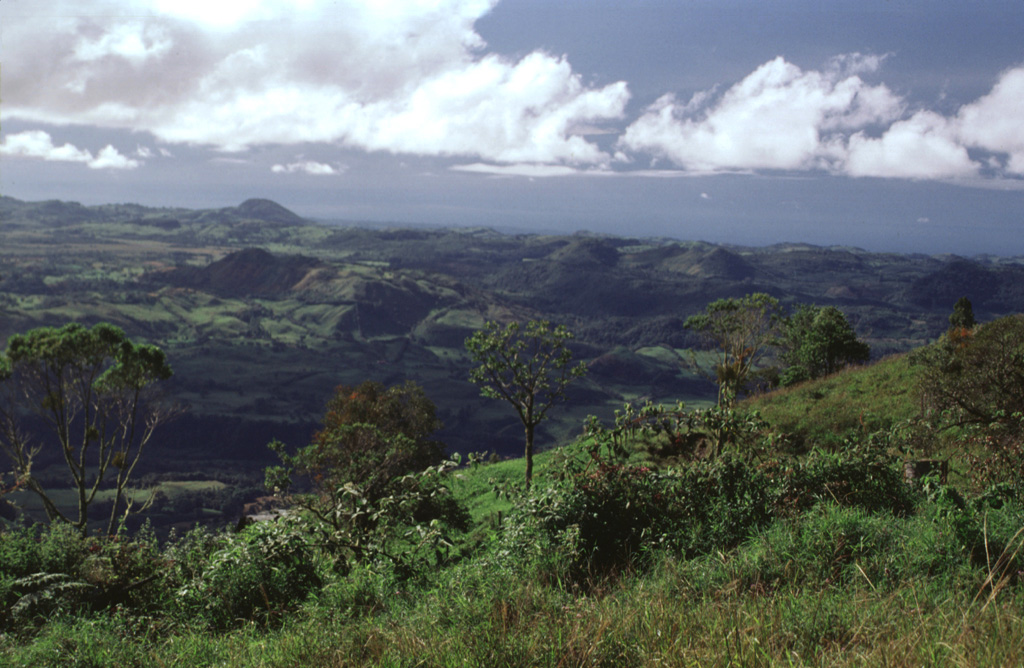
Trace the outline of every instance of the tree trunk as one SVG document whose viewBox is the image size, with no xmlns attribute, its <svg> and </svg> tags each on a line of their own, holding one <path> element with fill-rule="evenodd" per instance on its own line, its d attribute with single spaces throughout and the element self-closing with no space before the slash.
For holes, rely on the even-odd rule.
<svg viewBox="0 0 1024 668">
<path fill-rule="evenodd" d="M 530 489 L 532 480 L 533 464 L 534 436 L 535 425 L 528 422 L 525 426 L 526 441 L 525 448 L 526 470 L 525 478 L 526 480 L 525 484 L 527 493 Z"/>
<path fill-rule="evenodd" d="M 83 536 L 86 536 L 88 532 L 88 508 L 89 502 L 86 496 L 85 481 L 83 480 L 79 482 L 78 497 L 78 521 L 75 526 L 81 531 Z"/>
</svg>

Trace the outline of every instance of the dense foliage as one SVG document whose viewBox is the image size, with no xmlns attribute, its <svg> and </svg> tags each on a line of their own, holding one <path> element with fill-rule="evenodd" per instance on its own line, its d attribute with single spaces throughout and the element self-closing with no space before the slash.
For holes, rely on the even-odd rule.
<svg viewBox="0 0 1024 668">
<path fill-rule="evenodd" d="M 311 527 L 299 517 L 250 527 L 237 534 L 195 529 L 161 546 L 145 531 L 133 537 L 85 537 L 65 527 L 7 530 L 0 544 L 1 657 L 43 666 L 121 663 L 319 665 L 469 662 L 478 665 L 591 665 L 596 657 L 612 666 L 683 665 L 700 657 L 725 666 L 716 653 L 733 641 L 677 644 L 683 638 L 718 637 L 719 625 L 733 629 L 737 609 L 758 619 L 760 641 L 771 639 L 773 661 L 797 653 L 832 657 L 829 637 L 843 637 L 846 650 L 871 651 L 877 642 L 913 632 L 918 653 L 950 642 L 961 651 L 982 651 L 929 619 L 967 616 L 971 627 L 991 628 L 994 616 L 1020 615 L 1024 499 L 1000 487 L 963 494 L 932 479 L 916 485 L 903 481 L 898 460 L 884 457 L 875 440 L 853 444 L 850 452 L 755 463 L 729 454 L 683 467 L 666 467 L 583 440 L 545 458 L 532 492 L 490 531 L 491 537 L 458 562 L 418 561 L 414 579 L 382 561 L 338 571 Z M 1000 631 L 980 655 L 1011 663 L 1018 632 Z M 468 469 L 461 475 L 485 479 L 507 463 Z M 914 611 L 916 626 L 892 633 L 894 619 Z M 807 615 L 828 600 L 827 624 Z M 793 625 L 777 626 L 787 611 L 795 615 Z M 732 652 L 750 652 L 745 640 Z M 887 616 L 868 615 L 880 605 Z"/>
<path fill-rule="evenodd" d="M 795 312 L 786 319 L 783 328 L 783 351 L 781 358 L 783 368 L 780 380 L 782 387 L 831 374 L 850 364 L 862 364 L 870 359 L 870 347 L 859 340 L 843 313 L 835 307 L 819 307 L 811 305 L 800 305 Z"/>
<path fill-rule="evenodd" d="M 301 449 L 294 457 L 285 456 L 285 461 L 295 474 L 308 480 L 314 494 L 329 495 L 337 488 L 352 483 L 360 484 L 364 494 L 376 499 L 385 494 L 392 481 L 401 475 L 422 470 L 443 461 L 443 444 L 431 438 L 442 425 L 436 416 L 436 408 L 420 386 L 411 381 L 387 388 L 379 382 L 367 381 L 356 387 L 338 386 L 328 404 L 321 428 L 314 436 L 310 445 Z"/>
<path fill-rule="evenodd" d="M 938 423 L 960 434 L 964 443 L 971 476 L 978 484 L 1008 483 L 1018 489 L 1024 488 L 1024 315 L 1015 315 L 971 328 L 953 327 L 936 343 L 915 353 L 914 360 L 922 368 L 924 396 L 927 408 L 936 415 Z"/>
<path fill-rule="evenodd" d="M 1002 318 L 973 329 L 952 329 L 939 342 L 918 352 L 917 357 L 925 372 L 924 384 L 930 405 L 937 411 L 947 413 L 950 418 L 960 423 L 988 424 L 1013 420 L 1014 414 L 1024 412 L 1024 314 Z"/>
<path fill-rule="evenodd" d="M 267 469 L 267 485 L 292 507 L 304 511 L 304 526 L 314 534 L 317 544 L 331 553 L 336 570 L 346 571 L 355 563 L 370 563 L 383 559 L 407 571 L 424 559 L 441 559 L 441 548 L 450 546 L 447 533 L 466 529 L 465 511 L 450 496 L 442 478 L 451 464 L 443 462 L 443 446 L 430 438 L 440 426 L 434 406 L 419 386 L 411 382 L 388 388 L 379 383 L 367 382 L 356 388 L 340 386 L 329 403 L 322 427 L 310 444 L 289 455 L 285 445 L 275 441 L 269 445 L 282 459 L 282 465 Z M 300 488 L 292 489 L 297 479 Z"/>
</svg>

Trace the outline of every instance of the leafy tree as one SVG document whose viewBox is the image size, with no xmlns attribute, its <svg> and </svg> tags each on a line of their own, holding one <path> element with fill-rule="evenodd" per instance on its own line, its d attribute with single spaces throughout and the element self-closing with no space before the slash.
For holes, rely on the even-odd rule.
<svg viewBox="0 0 1024 668">
<path fill-rule="evenodd" d="M 0 449 L 7 457 L 19 482 L 39 496 L 50 522 L 65 521 L 85 533 L 89 519 L 89 506 L 108 482 L 114 487 L 114 498 L 107 524 L 108 534 L 113 531 L 119 514 L 132 512 L 132 500 L 125 497 L 128 482 L 156 426 L 167 416 L 167 412 L 148 400 L 153 385 L 173 375 L 163 351 L 155 346 L 132 343 L 121 329 L 103 322 L 90 329 L 75 323 L 58 328 L 43 327 L 10 338 L 5 352 L 0 358 Z M 56 450 L 64 459 L 77 500 L 77 515 L 65 515 L 32 472 L 33 457 L 43 448 Z M 31 420 L 44 426 L 48 437 L 36 444 L 27 423 Z"/>
<path fill-rule="evenodd" d="M 444 445 L 430 437 L 443 426 L 436 416 L 436 407 L 420 386 L 411 381 L 390 387 L 374 381 L 366 381 L 357 387 L 339 386 L 328 404 L 322 427 L 313 437 L 312 447 L 306 451 L 304 465 L 319 481 L 316 485 L 360 483 L 368 495 L 379 496 L 392 479 L 403 474 L 422 470 L 443 461 Z"/>
<path fill-rule="evenodd" d="M 949 318 L 950 329 L 969 330 L 975 326 L 976 322 L 971 301 L 966 297 L 960 297 L 954 306 L 954 309 Z"/>
<path fill-rule="evenodd" d="M 969 299 L 965 297 L 961 297 L 954 306 L 954 309 L 949 318 L 949 327 L 947 331 L 948 344 L 963 346 L 967 344 L 973 333 L 973 330 L 977 323 L 974 316 L 972 304 Z"/>
<path fill-rule="evenodd" d="M 329 402 L 321 430 L 315 434 L 312 443 L 290 456 L 277 440 L 269 445 L 281 457 L 283 465 L 267 468 L 267 486 L 286 495 L 296 480 L 306 480 L 309 492 L 288 495 L 290 502 L 308 512 L 324 542 L 346 565 L 349 560 L 364 562 L 383 556 L 396 563 L 405 561 L 411 553 L 391 552 L 397 536 L 415 526 L 430 526 L 420 538 L 421 545 L 445 540 L 439 523 L 464 529 L 464 513 L 440 483 L 440 475 L 447 468 L 443 461 L 443 445 L 430 437 L 441 427 L 435 407 L 421 387 L 412 382 L 387 388 L 379 382 L 367 381 L 357 387 L 339 386 Z"/>
<path fill-rule="evenodd" d="M 688 317 L 683 326 L 694 331 L 700 336 L 706 347 L 715 351 L 716 357 L 708 376 L 712 377 L 719 385 L 718 405 L 727 405 L 748 388 L 756 378 L 758 365 L 766 358 L 777 341 L 780 333 L 781 319 L 781 308 L 777 299 L 765 293 L 755 293 L 739 298 L 720 299 L 708 305 L 704 312 Z M 695 366 L 701 366 L 694 360 Z"/>
<path fill-rule="evenodd" d="M 915 359 L 923 368 L 922 387 L 931 406 L 949 416 L 954 424 L 969 424 L 992 425 L 996 423 L 1019 424 L 1014 415 L 1024 413 L 1024 315 L 1013 315 L 982 325 L 969 337 L 946 336 L 936 343 L 918 352 Z"/>
<path fill-rule="evenodd" d="M 848 365 L 867 362 L 870 357 L 870 349 L 868 345 L 858 340 L 856 334 L 843 313 L 835 307 L 820 307 L 812 305 L 802 305 L 785 321 L 783 343 L 785 350 L 781 357 L 786 368 L 782 375 L 781 384 L 787 386 L 804 380 L 813 379 L 828 375 Z"/>
<path fill-rule="evenodd" d="M 923 366 L 920 385 L 925 405 L 940 416 L 941 424 L 946 427 L 963 427 L 958 436 L 965 449 L 969 476 L 980 484 L 1011 483 L 1019 491 L 1024 488 L 1024 314 L 1002 318 L 971 329 L 951 328 L 939 341 L 915 353 L 913 359 Z"/>
<path fill-rule="evenodd" d="M 504 327 L 495 322 L 488 322 L 483 330 L 477 332 L 465 341 L 466 348 L 473 362 L 480 365 L 470 371 L 470 380 L 480 386 L 483 397 L 502 399 L 512 405 L 525 429 L 526 488 L 530 486 L 532 478 L 534 445 L 536 428 L 547 416 L 550 408 L 565 399 L 568 384 L 587 373 L 583 362 L 574 365 L 568 343 L 574 336 L 565 326 L 552 327 L 547 321 L 530 321 L 524 326 L 517 322 L 513 322 Z"/>
</svg>

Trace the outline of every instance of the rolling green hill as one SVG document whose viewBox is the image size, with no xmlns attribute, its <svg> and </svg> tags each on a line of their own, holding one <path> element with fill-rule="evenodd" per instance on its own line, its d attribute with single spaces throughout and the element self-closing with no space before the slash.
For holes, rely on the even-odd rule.
<svg viewBox="0 0 1024 668">
<path fill-rule="evenodd" d="M 908 355 L 894 355 L 864 367 L 850 367 L 824 378 L 781 389 L 743 401 L 743 408 L 758 411 L 776 429 L 789 435 L 800 449 L 813 445 L 829 448 L 841 445 L 845 436 L 874 432 L 920 416 L 922 412 L 919 382 L 920 369 L 913 366 Z"/>
<path fill-rule="evenodd" d="M 715 299 L 766 290 L 788 306 L 809 302 L 840 307 L 877 359 L 922 345 L 944 331 L 953 296 L 969 296 L 981 321 L 1024 309 L 1024 267 L 1019 259 L 908 256 L 791 244 L 762 248 L 592 235 L 508 235 L 485 229 L 372 228 L 308 221 L 270 200 L 250 200 L 238 206 L 204 210 L 117 204 L 89 207 L 71 202 L 25 202 L 0 196 L 0 340 L 36 326 L 111 321 L 133 338 L 163 346 L 176 373 L 168 388 L 170 397 L 191 407 L 189 413 L 162 431 L 150 465 L 159 469 L 205 467 L 204 461 L 228 461 L 257 470 L 267 461 L 266 442 L 275 437 L 297 445 L 309 438 L 335 385 L 415 380 L 425 387 L 446 426 L 441 438 L 455 451 L 489 451 L 515 457 L 521 449 L 521 426 L 507 407 L 482 398 L 468 379 L 463 340 L 488 320 L 544 318 L 569 327 L 577 336 L 573 350 L 592 370 L 538 437 L 548 447 L 576 434 L 588 413 L 608 419 L 626 401 L 707 403 L 715 388 L 683 363 L 695 340 L 681 323 Z M 817 410 L 833 415 L 823 398 Z"/>
</svg>

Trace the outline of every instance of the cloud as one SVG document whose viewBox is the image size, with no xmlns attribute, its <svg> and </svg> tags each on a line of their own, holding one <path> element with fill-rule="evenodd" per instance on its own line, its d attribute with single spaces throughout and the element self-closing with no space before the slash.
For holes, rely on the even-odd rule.
<svg viewBox="0 0 1024 668">
<path fill-rule="evenodd" d="M 149 59 L 158 59 L 169 51 L 172 45 L 172 39 L 161 27 L 135 23 L 116 24 L 112 29 L 96 35 L 84 34 L 80 35 L 73 48 L 72 59 L 81 63 L 91 63 L 107 59 L 123 59 L 133 66 L 140 67 Z"/>
<path fill-rule="evenodd" d="M 19 158 L 40 159 L 50 161 L 83 163 L 92 169 L 134 169 L 142 164 L 137 160 L 126 157 L 111 145 L 107 145 L 94 157 L 91 152 L 78 148 L 68 142 L 60 146 L 55 146 L 50 135 L 45 131 L 32 130 L 6 136 L 0 144 L 0 155 Z"/>
<path fill-rule="evenodd" d="M 961 108 L 957 116 L 960 139 L 969 146 L 1007 155 L 1006 171 L 1024 176 L 1024 67 L 1018 67 L 1004 72 L 989 94 Z"/>
<path fill-rule="evenodd" d="M 271 171 L 275 173 L 302 173 L 319 176 L 326 175 L 336 175 L 342 173 L 345 169 L 339 169 L 328 164 L 311 161 L 304 161 L 285 165 L 279 164 L 272 165 Z"/>
<path fill-rule="evenodd" d="M 451 170 L 464 172 L 502 176 L 537 177 L 544 178 L 549 177 L 572 176 L 593 173 L 584 171 L 571 167 L 562 165 L 528 164 L 523 163 L 507 165 L 497 165 L 481 163 L 452 166 Z"/>
<path fill-rule="evenodd" d="M 97 154 L 96 158 L 88 162 L 88 167 L 95 169 L 134 169 L 141 165 L 139 161 L 127 157 L 118 152 L 112 145 L 107 145 Z"/>
<path fill-rule="evenodd" d="M 125 157 L 109 146 L 95 155 L 71 145 L 35 147 L 37 158 L 78 162 L 99 168 L 130 168 L 183 144 L 241 153 L 257 146 L 326 143 L 341 149 L 454 158 L 468 164 L 455 169 L 492 174 L 678 176 L 783 170 L 866 177 L 957 180 L 972 183 L 1024 176 L 1024 66 L 1004 71 L 988 94 L 948 115 L 913 106 L 877 79 L 888 55 L 840 54 L 816 69 L 805 69 L 777 56 L 737 82 L 724 82 L 683 99 L 666 93 L 634 119 L 624 117 L 631 96 L 626 82 L 590 85 L 574 70 L 568 57 L 539 50 L 510 57 L 491 52 L 475 27 L 499 0 L 242 0 L 218 3 L 195 0 L 50 0 L 44 5 L 16 0 L 0 3 L 5 59 L 20 65 L 4 72 L 4 118 L 60 126 L 92 126 L 148 133 L 163 147 Z M 299 161 L 272 166 L 277 173 L 330 173 L 323 169 Z M 24 156 L 36 138 L 9 139 L 5 152 Z"/>
<path fill-rule="evenodd" d="M 842 171 L 851 176 L 891 177 L 915 179 L 936 179 L 976 176 L 980 165 L 969 158 L 967 149 L 957 142 L 955 123 L 933 112 L 921 111 L 906 120 L 894 123 L 880 138 L 872 139 L 859 132 L 850 137 L 845 162 L 842 166 Z"/>
<path fill-rule="evenodd" d="M 612 158 L 583 136 L 622 116 L 630 95 L 624 81 L 596 88 L 585 84 L 566 59 L 538 51 L 514 60 L 489 53 L 473 25 L 492 8 L 497 0 L 251 0 L 213 5 L 195 0 L 135 0 L 116 7 L 102 0 L 53 0 L 46 12 L 16 12 L 18 4 L 1 3 L 6 59 L 24 64 L 5 76 L 5 117 L 39 122 L 85 124 L 150 132 L 162 142 L 204 145 L 236 152 L 260 145 L 323 142 L 370 151 L 440 156 L 460 156 L 505 163 L 607 164 Z"/>
<path fill-rule="evenodd" d="M 53 144 L 52 138 L 48 133 L 41 131 L 27 131 L 6 136 L 0 144 L 0 154 L 12 157 L 35 158 L 51 161 L 78 162 L 86 163 L 94 158 L 90 152 L 79 149 L 68 142 L 58 147 Z"/>
<path fill-rule="evenodd" d="M 1005 71 L 990 93 L 948 117 L 929 110 L 916 110 L 907 117 L 907 103 L 885 86 L 868 84 L 859 75 L 877 71 L 885 58 L 853 54 L 834 58 L 820 71 L 805 71 L 781 58 L 773 59 L 719 95 L 716 89 L 696 93 L 687 104 L 678 102 L 672 94 L 664 95 L 627 128 L 618 141 L 619 150 L 646 153 L 693 174 L 767 170 L 822 170 L 847 176 L 916 179 L 951 179 L 975 185 L 985 169 L 1002 176 L 1024 175 L 1024 66 Z M 969 151 L 980 150 L 992 153 L 986 157 L 973 157 Z"/>
<path fill-rule="evenodd" d="M 680 104 L 671 94 L 662 97 L 625 131 L 619 142 L 624 149 L 649 153 L 691 171 L 710 172 L 761 169 L 797 170 L 827 167 L 837 159 L 833 134 L 848 128 L 897 119 L 902 109 L 902 101 L 883 85 L 870 86 L 850 70 L 863 71 L 877 67 L 877 61 L 853 55 L 844 68 L 834 65 L 824 72 L 804 71 L 780 57 L 768 62 L 717 97 L 707 92 L 698 93 L 688 103 Z"/>
</svg>

